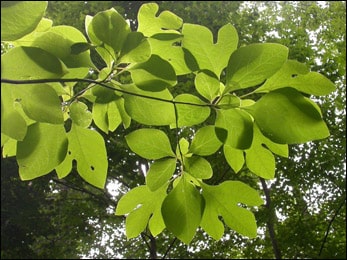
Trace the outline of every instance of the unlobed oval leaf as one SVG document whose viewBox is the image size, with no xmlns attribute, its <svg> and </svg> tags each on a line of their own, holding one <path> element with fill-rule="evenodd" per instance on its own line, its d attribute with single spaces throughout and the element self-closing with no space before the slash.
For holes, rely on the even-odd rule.
<svg viewBox="0 0 347 260">
<path fill-rule="evenodd" d="M 178 127 L 195 125 L 203 122 L 207 119 L 210 114 L 210 110 L 209 106 L 197 97 L 193 95 L 189 94 L 182 94 L 175 97 L 175 101 L 180 103 L 176 103 L 177 115 L 177 123 Z M 171 125 L 171 127 L 176 127 L 176 123 Z"/>
<path fill-rule="evenodd" d="M 288 52 L 288 48 L 282 45 L 273 43 L 263 43 L 251 44 L 240 48 L 234 52 L 231 56 L 227 67 L 226 74 L 227 87 L 231 86 L 231 90 L 241 89 L 258 85 L 277 72 L 287 60 Z"/>
<path fill-rule="evenodd" d="M 137 64 L 129 69 L 133 81 L 136 86 L 143 90 L 148 91 L 159 91 L 163 90 L 168 87 L 175 85 L 177 83 L 175 71 L 169 63 L 156 55 L 152 55 L 149 60 L 145 62 Z"/>
<path fill-rule="evenodd" d="M 176 157 L 171 148 L 170 142 L 167 136 L 163 131 L 156 129 L 150 129 L 145 128 L 134 131 L 126 136 L 125 137 L 127 143 L 131 150 L 144 158 L 149 159 L 159 159 L 165 157 Z"/>
<path fill-rule="evenodd" d="M 44 175 L 50 172 L 63 161 L 67 153 L 68 141 L 66 135 L 65 130 L 63 125 L 55 125 L 44 123 L 36 123 L 29 126 L 27 133 L 23 141 L 17 141 L 17 160 L 19 167 L 19 173 L 22 180 L 30 180 Z"/>
<path fill-rule="evenodd" d="M 218 138 L 215 132 L 215 127 L 213 126 L 207 126 L 200 128 L 196 133 L 192 141 L 191 145 L 189 149 L 190 152 L 199 155 L 204 156 L 213 154 L 221 147 L 222 143 Z"/>
<path fill-rule="evenodd" d="M 238 149 L 247 149 L 251 146 L 253 135 L 253 122 L 251 116 L 246 112 L 242 110 L 238 109 L 229 109 L 227 110 L 218 110 L 215 125 L 220 128 L 227 130 L 228 134 L 226 139 L 225 144 Z M 221 132 L 220 130 L 217 131 Z"/>
<path fill-rule="evenodd" d="M 169 159 L 164 159 L 156 161 L 151 164 L 148 172 L 146 176 L 146 184 L 151 191 L 154 191 L 161 187 L 168 182 L 168 181 L 172 176 L 175 171 L 176 167 L 176 159 L 172 158 L 167 158 Z"/>
<path fill-rule="evenodd" d="M 28 34 L 34 30 L 41 20 L 47 7 L 47 1 L 1 1 L 1 41 L 11 41 L 16 40 Z"/>
<path fill-rule="evenodd" d="M 203 210 L 204 210 L 204 202 L 202 197 L 196 188 L 189 182 L 184 179 L 186 178 L 181 178 L 177 185 L 173 189 L 167 196 L 164 200 L 162 206 L 162 213 L 165 224 L 167 228 L 171 232 L 182 241 L 187 244 L 189 244 L 193 238 L 195 234 L 196 230 L 200 223 Z"/>
<path fill-rule="evenodd" d="M 305 97 L 296 90 L 291 88 L 283 88 L 271 92 L 265 95 L 252 106 L 250 111 L 254 118 L 262 133 L 271 140 L 277 143 L 284 144 L 304 143 L 305 142 L 325 138 L 329 136 L 329 131 L 324 121 L 323 121 L 321 113 L 317 105 L 312 101 Z"/>
<path fill-rule="evenodd" d="M 158 126 L 163 125 L 169 125 L 175 122 L 175 113 L 174 106 L 172 103 L 173 98 L 171 94 L 167 89 L 157 92 L 152 92 L 144 91 L 138 88 L 133 85 L 129 85 L 125 87 L 123 85 L 123 89 L 129 92 L 135 94 L 123 94 L 125 103 L 124 102 L 125 109 L 128 115 L 134 120 L 140 123 L 148 125 L 154 125 Z"/>
</svg>

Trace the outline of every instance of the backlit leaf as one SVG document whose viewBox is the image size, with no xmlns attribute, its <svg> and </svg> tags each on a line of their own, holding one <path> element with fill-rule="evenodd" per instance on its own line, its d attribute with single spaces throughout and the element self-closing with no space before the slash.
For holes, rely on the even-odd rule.
<svg viewBox="0 0 347 260">
<path fill-rule="evenodd" d="M 163 202 L 162 207 L 162 213 L 165 224 L 167 228 L 171 232 L 182 241 L 187 244 L 189 244 L 193 238 L 195 234 L 196 230 L 200 223 L 204 206 L 204 202 L 202 197 L 196 188 L 189 182 L 184 179 L 186 178 L 181 178 L 177 185 L 173 189 L 168 195 Z"/>
<path fill-rule="evenodd" d="M 215 127 L 213 126 L 206 126 L 201 128 L 196 132 L 196 133 L 193 139 L 189 150 L 190 152 L 195 154 L 204 156 L 213 154 L 214 153 L 219 149 L 222 144 L 222 143 L 217 137 L 215 131 Z"/>
<path fill-rule="evenodd" d="M 162 130 L 154 129 L 143 128 L 132 132 L 125 137 L 127 143 L 132 151 L 141 156 L 147 159 L 158 159 L 169 156 L 172 157 L 176 157 L 171 148 L 170 142 L 166 134 Z"/>
<path fill-rule="evenodd" d="M 50 172 L 64 160 L 67 152 L 67 140 L 65 130 L 63 125 L 55 125 L 44 123 L 36 123 L 29 126 L 27 133 L 23 141 L 17 141 L 17 160 L 19 167 L 19 173 L 22 180 L 30 180 L 44 175 Z"/>
<path fill-rule="evenodd" d="M 150 165 L 149 171 L 148 172 L 146 176 L 146 184 L 151 191 L 154 191 L 161 187 L 168 182 L 168 181 L 172 176 L 175 171 L 176 167 L 176 159 L 172 158 L 168 158 L 170 159 L 164 159 L 156 161 Z"/>
<path fill-rule="evenodd" d="M 292 60 L 288 60 L 282 67 L 281 69 L 272 76 L 260 87 L 255 91 L 259 93 L 262 92 L 266 92 L 280 88 L 291 87 L 296 89 L 301 92 L 314 95 L 326 95 L 330 93 L 335 90 L 335 85 L 327 78 L 321 74 L 314 72 L 309 72 L 305 65 L 296 61 Z"/>
<path fill-rule="evenodd" d="M 271 92 L 265 95 L 252 106 L 250 111 L 254 117 L 255 121 L 258 125 L 262 133 L 271 140 L 277 143 L 284 144 L 302 143 L 313 140 L 322 139 L 329 136 L 329 131 L 322 117 L 319 107 L 312 101 L 302 95 L 294 89 L 290 88 L 283 88 Z"/>
<path fill-rule="evenodd" d="M 63 178 L 70 173 L 72 166 L 72 162 L 74 159 L 77 163 L 77 171 L 82 178 L 89 183 L 99 188 L 103 189 L 106 181 L 108 163 L 105 145 L 103 137 L 97 132 L 93 130 L 83 128 L 75 124 L 72 124 L 72 128 L 67 134 L 69 143 L 68 148 L 68 152 L 65 159 L 56 169 L 59 178 Z"/>
<path fill-rule="evenodd" d="M 115 214 L 118 215 L 123 215 L 129 213 L 126 220 L 126 234 L 128 238 L 137 237 L 146 227 L 149 223 L 149 228 L 153 236 L 155 236 L 162 232 L 165 227 L 161 212 L 161 206 L 164 199 L 166 195 L 166 186 L 162 186 L 162 187 L 153 192 L 149 190 L 147 186 L 143 185 L 144 186 L 139 186 L 131 190 L 122 197 L 118 202 Z"/>
<path fill-rule="evenodd" d="M 244 111 L 237 109 L 230 109 L 228 110 L 218 110 L 215 125 L 220 128 L 227 130 L 228 134 L 225 144 L 238 149 L 246 149 L 250 147 L 252 142 L 253 132 L 253 124 L 252 119 L 248 113 Z"/>
<path fill-rule="evenodd" d="M 12 41 L 20 38 L 29 33 L 33 31 L 39 23 L 42 18 L 47 7 L 47 1 L 1 1 L 1 41 Z"/>
<path fill-rule="evenodd" d="M 208 70 L 212 72 L 219 78 L 221 73 L 223 69 L 227 66 L 230 55 L 236 50 L 238 42 L 238 35 L 236 29 L 230 24 L 225 25 L 219 29 L 218 34 L 217 43 L 213 43 L 213 36 L 210 30 L 205 27 L 200 25 L 184 23 L 183 27 L 182 32 L 184 36 L 183 41 L 183 47 L 189 50 L 189 51 L 195 58 L 198 64 L 200 70 Z"/>
<path fill-rule="evenodd" d="M 282 45 L 273 43 L 264 43 L 260 44 L 251 44 L 238 49 L 231 55 L 226 72 L 227 87 L 231 85 L 231 90 L 234 90 L 246 88 L 258 85 L 277 72 L 287 60 L 288 52 L 288 48 Z"/>
<path fill-rule="evenodd" d="M 224 232 L 224 226 L 219 217 L 219 216 L 223 217 L 224 222 L 231 228 L 243 235 L 252 238 L 256 237 L 257 233 L 257 227 L 255 218 L 252 212 L 239 206 L 238 203 L 243 203 L 252 206 L 260 206 L 263 202 L 257 191 L 243 183 L 238 181 L 226 181 L 221 184 L 216 186 L 211 186 L 206 184 L 202 184 L 202 194 L 205 200 L 205 208 L 201 223 L 201 227 L 212 237 L 217 240 L 221 238 Z"/>
</svg>

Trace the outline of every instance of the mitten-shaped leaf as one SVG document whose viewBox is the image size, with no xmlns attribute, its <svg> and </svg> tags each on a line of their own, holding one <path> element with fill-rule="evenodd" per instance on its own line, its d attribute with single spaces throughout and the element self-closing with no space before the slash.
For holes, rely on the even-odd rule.
<svg viewBox="0 0 347 260">
<path fill-rule="evenodd" d="M 72 124 L 72 128 L 67 134 L 69 143 L 68 152 L 64 161 L 56 168 L 59 178 L 63 178 L 69 174 L 71 170 L 73 160 L 77 161 L 77 171 L 82 178 L 91 184 L 103 190 L 106 180 L 108 164 L 106 150 L 104 141 L 101 135 L 97 132 L 93 130 L 83 128 L 75 124 Z"/>
<path fill-rule="evenodd" d="M 153 236 L 155 236 L 162 232 L 165 227 L 161 212 L 161 208 L 163 200 L 166 196 L 166 190 L 167 186 L 163 186 L 159 189 L 153 192 L 149 190 L 147 186 L 143 185 L 144 186 L 139 186 L 131 190 L 122 197 L 118 202 L 115 214 L 120 215 L 128 214 L 126 221 L 126 234 L 129 239 L 136 237 L 146 228 L 147 224 L 149 224 L 149 228 Z"/>
<path fill-rule="evenodd" d="M 226 181 L 217 186 L 212 186 L 202 183 L 202 194 L 205 200 L 205 208 L 201 223 L 201 227 L 212 237 L 217 240 L 221 238 L 224 232 L 224 226 L 219 217 L 219 216 L 223 217 L 224 222 L 231 228 L 243 235 L 252 238 L 256 237 L 257 233 L 257 227 L 255 218 L 252 212 L 247 209 L 238 206 L 239 203 L 243 203 L 252 206 L 260 206 L 263 202 L 256 190 L 239 181 Z"/>
<path fill-rule="evenodd" d="M 225 25 L 219 29 L 218 34 L 217 43 L 213 43 L 213 37 L 212 33 L 209 29 L 205 27 L 200 25 L 184 23 L 183 27 L 182 32 L 184 36 L 183 41 L 183 47 L 189 50 L 189 52 L 193 55 L 197 62 L 200 70 L 208 70 L 212 72 L 219 78 L 221 73 L 223 69 L 227 66 L 230 55 L 236 50 L 238 42 L 238 35 L 236 29 L 230 24 Z"/>
</svg>

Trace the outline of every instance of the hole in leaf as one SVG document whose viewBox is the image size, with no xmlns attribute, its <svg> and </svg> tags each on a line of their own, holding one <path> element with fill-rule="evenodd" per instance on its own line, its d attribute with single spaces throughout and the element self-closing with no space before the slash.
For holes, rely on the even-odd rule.
<svg viewBox="0 0 347 260">
<path fill-rule="evenodd" d="M 71 155 L 71 151 L 68 151 L 68 154 Z"/>
<path fill-rule="evenodd" d="M 92 166 L 90 167 L 93 172 L 95 168 L 94 167 L 94 166 Z"/>
</svg>

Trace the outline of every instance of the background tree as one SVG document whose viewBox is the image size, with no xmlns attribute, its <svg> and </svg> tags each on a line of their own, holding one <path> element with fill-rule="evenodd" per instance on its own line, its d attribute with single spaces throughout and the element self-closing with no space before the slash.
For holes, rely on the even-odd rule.
<svg viewBox="0 0 347 260">
<path fill-rule="evenodd" d="M 310 65 L 311 70 L 321 72 L 337 85 L 336 92 L 319 100 L 325 120 L 328 124 L 331 135 L 328 139 L 291 147 L 289 159 L 277 159 L 276 179 L 270 182 L 261 182 L 268 205 L 256 211 L 260 236 L 251 241 L 228 229 L 222 240 L 215 242 L 203 232 L 199 232 L 189 246 L 183 245 L 167 232 L 155 239 L 144 232 L 141 237 L 127 241 L 123 230 L 123 219 L 113 216 L 113 211 L 121 193 L 144 182 L 142 165 L 147 165 L 140 158 L 128 152 L 125 145 L 117 137 L 126 134 L 120 128 L 107 138 L 107 148 L 110 160 L 108 183 L 119 183 L 119 190 L 113 192 L 109 190 L 100 191 L 83 182 L 75 173 L 62 181 L 57 180 L 52 174 L 31 182 L 19 182 L 14 162 L 2 162 L 2 258 L 76 258 L 83 255 L 108 258 L 116 257 L 133 258 L 164 256 L 175 258 L 270 258 L 281 256 L 285 258 L 344 258 L 346 253 L 345 226 L 345 101 L 345 43 L 346 7 L 345 2 L 327 2 L 325 6 L 317 2 L 280 2 L 164 1 L 157 2 L 162 10 L 170 10 L 188 22 L 197 23 L 209 27 L 215 34 L 220 27 L 228 22 L 234 25 L 239 33 L 241 45 L 257 42 L 278 42 L 290 48 L 290 57 Z M 138 9 L 144 2 L 75 2 L 51 1 L 46 16 L 51 18 L 55 24 L 70 24 L 84 31 L 84 16 L 113 7 L 132 21 L 132 25 L 136 28 L 136 16 Z M 211 157 L 215 171 L 221 173 L 219 179 L 241 179 L 254 186 L 258 185 L 259 179 L 245 170 L 235 175 L 222 161 L 222 156 Z M 192 78 L 183 79 L 185 89 L 191 88 Z M 27 221 L 28 216 L 35 217 L 41 216 L 40 222 Z M 273 237 L 268 234 L 269 227 L 273 229 Z"/>
</svg>

